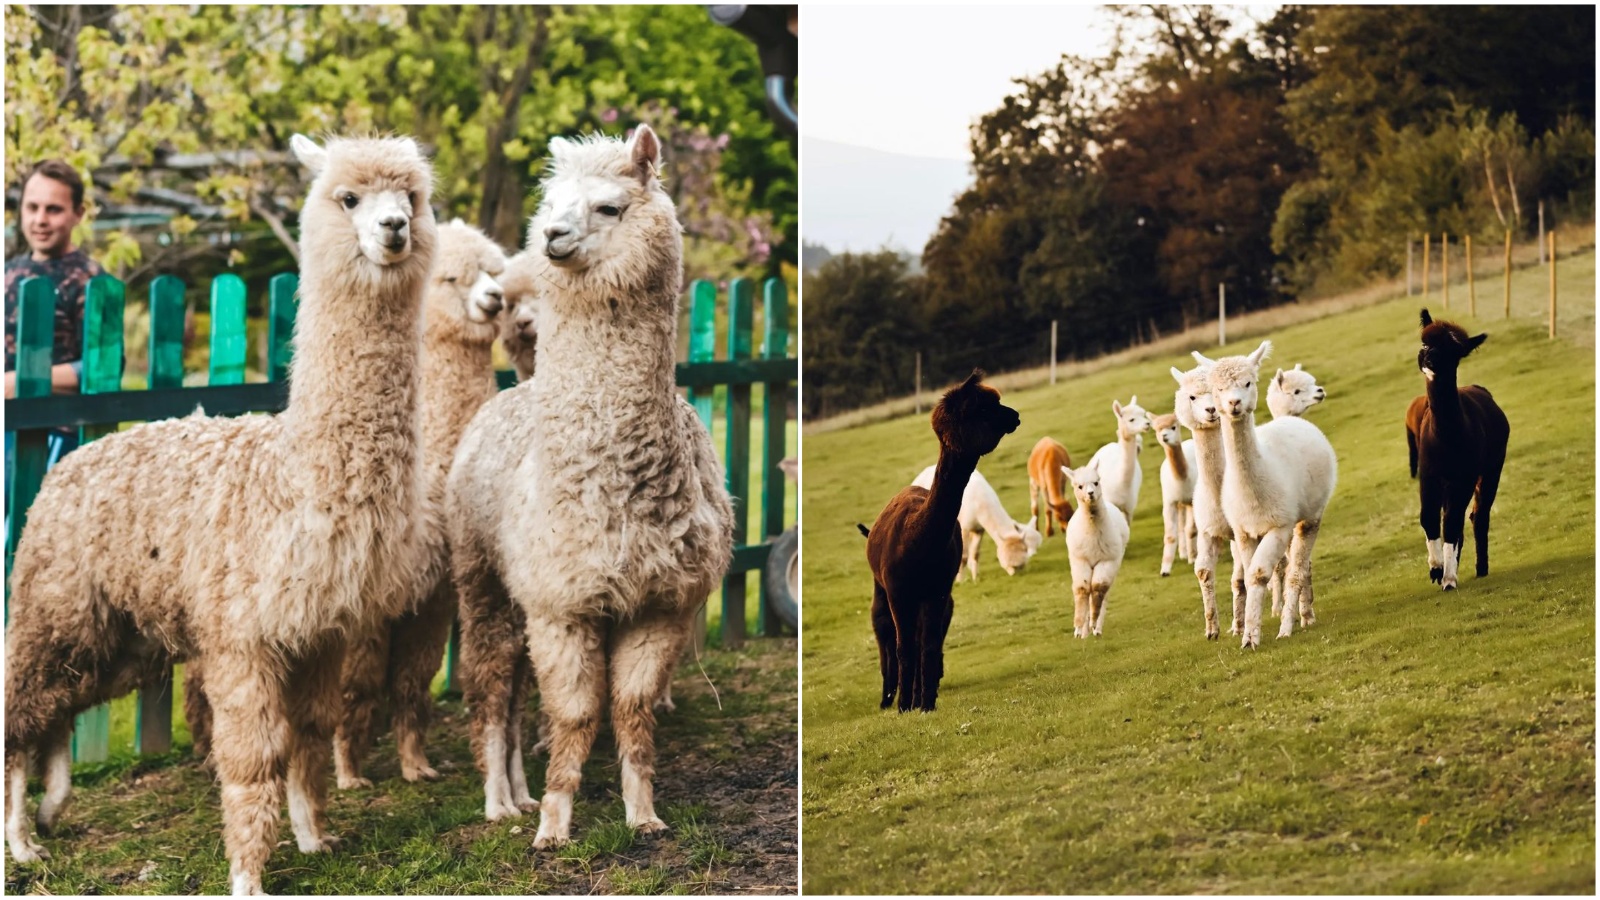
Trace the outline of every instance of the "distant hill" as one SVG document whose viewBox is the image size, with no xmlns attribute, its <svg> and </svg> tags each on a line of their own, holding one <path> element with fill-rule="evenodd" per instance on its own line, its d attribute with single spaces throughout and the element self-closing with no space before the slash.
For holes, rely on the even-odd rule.
<svg viewBox="0 0 1600 900">
<path fill-rule="evenodd" d="M 950 210 L 954 199 L 971 181 L 968 162 L 906 156 L 815 138 L 802 138 L 802 229 L 805 242 L 824 245 L 834 252 L 879 250 L 887 245 L 918 257 L 940 221 Z"/>
</svg>

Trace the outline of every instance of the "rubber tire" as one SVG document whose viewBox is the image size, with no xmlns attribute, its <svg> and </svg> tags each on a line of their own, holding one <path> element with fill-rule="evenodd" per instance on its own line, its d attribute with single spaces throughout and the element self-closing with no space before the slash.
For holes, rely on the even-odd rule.
<svg viewBox="0 0 1600 900">
<path fill-rule="evenodd" d="M 798 529 L 790 528 L 773 540 L 763 574 L 769 609 L 788 628 L 797 630 L 799 610 L 798 583 Z"/>
</svg>

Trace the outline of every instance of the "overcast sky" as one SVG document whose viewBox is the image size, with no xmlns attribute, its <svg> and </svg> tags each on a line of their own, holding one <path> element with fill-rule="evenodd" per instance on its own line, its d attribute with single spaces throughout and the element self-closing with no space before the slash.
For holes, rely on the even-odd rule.
<svg viewBox="0 0 1600 900">
<path fill-rule="evenodd" d="M 996 108 L 1013 87 L 1012 79 L 1049 69 L 1065 54 L 1099 56 L 1109 49 L 1112 36 L 1111 16 L 1098 6 L 1056 4 L 1041 6 L 835 6 L 807 4 L 802 12 L 802 134 L 895 153 L 951 160 L 968 160 L 968 126 L 981 115 Z M 1250 15 L 1270 14 L 1271 7 L 1250 7 Z"/>
</svg>

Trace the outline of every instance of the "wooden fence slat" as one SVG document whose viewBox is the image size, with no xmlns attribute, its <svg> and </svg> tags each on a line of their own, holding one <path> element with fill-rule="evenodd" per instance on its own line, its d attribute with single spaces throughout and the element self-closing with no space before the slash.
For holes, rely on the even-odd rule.
<svg viewBox="0 0 1600 900">
<path fill-rule="evenodd" d="M 734 517 L 733 539 L 735 546 L 745 544 L 748 531 L 749 495 L 749 432 L 751 387 L 746 384 L 729 386 L 727 390 L 725 466 L 729 491 L 733 501 Z M 753 309 L 753 287 L 749 279 L 737 278 L 729 284 L 729 299 L 727 355 L 729 360 L 748 359 L 752 351 Z M 745 614 L 747 591 L 747 572 L 732 572 L 723 581 L 722 647 L 737 648 L 743 645 L 746 634 Z"/>
<path fill-rule="evenodd" d="M 19 300 L 16 363 L 16 397 L 47 397 L 51 390 L 51 373 L 56 293 L 54 285 L 47 278 L 27 278 L 19 286 Z M 10 484 L 6 486 L 9 505 L 7 509 L 6 570 L 9 578 L 17 544 L 25 524 L 28 511 L 36 496 L 45 471 L 48 455 L 47 432 L 39 431 L 14 432 L 13 465 Z M 6 607 L 8 619 L 10 593 L 8 589 Z"/>
<path fill-rule="evenodd" d="M 298 302 L 297 297 L 298 277 L 290 272 L 274 276 L 269 283 L 269 320 L 267 372 L 269 381 L 276 382 L 287 381 L 293 346 L 292 342 L 294 325 L 297 315 Z"/>
<path fill-rule="evenodd" d="M 690 285 L 690 332 L 688 346 L 688 365 L 715 361 L 716 306 L 717 293 L 715 283 L 703 280 L 697 280 Z M 705 387 L 690 387 L 687 397 L 708 431 L 712 431 L 714 408 L 715 386 Z M 706 604 L 700 604 L 694 629 L 694 649 L 697 655 L 704 651 L 708 624 Z"/>
<path fill-rule="evenodd" d="M 771 381 L 764 384 L 763 407 L 762 532 L 758 537 L 764 540 L 780 535 L 784 529 L 786 479 L 779 465 L 786 453 L 788 382 Z M 784 283 L 777 279 L 768 279 L 764 286 L 764 315 L 765 331 L 762 355 L 768 359 L 785 359 L 788 351 L 788 305 Z M 776 616 L 768 615 L 767 578 L 758 576 L 758 635 L 775 636 L 781 632 L 781 625 Z"/>
<path fill-rule="evenodd" d="M 244 383 L 247 350 L 246 327 L 246 291 L 244 283 L 236 274 L 224 273 L 214 278 L 211 288 L 211 312 L 209 385 L 231 385 Z"/>
</svg>

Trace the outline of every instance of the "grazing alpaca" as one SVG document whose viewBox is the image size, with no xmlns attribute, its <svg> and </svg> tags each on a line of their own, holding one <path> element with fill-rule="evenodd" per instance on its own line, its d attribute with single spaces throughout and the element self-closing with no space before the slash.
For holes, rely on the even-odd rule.
<svg viewBox="0 0 1600 900">
<path fill-rule="evenodd" d="M 1473 514 L 1477 577 L 1488 575 L 1490 515 L 1507 453 L 1509 422 L 1488 391 L 1477 384 L 1458 388 L 1458 368 L 1461 361 L 1488 338 L 1486 333 L 1471 337 L 1455 323 L 1433 320 L 1424 308 L 1420 317 L 1422 328 L 1418 365 L 1426 379 L 1426 394 L 1411 401 L 1406 420 L 1411 475 L 1418 479 L 1421 496 L 1421 524 L 1427 540 L 1430 579 L 1447 591 L 1457 588 L 1457 569 L 1464 542 L 1464 523 L 1468 498 L 1474 499 Z"/>
<path fill-rule="evenodd" d="M 1194 559 L 1196 528 L 1194 523 L 1193 506 L 1195 486 L 1195 454 L 1193 441 L 1182 441 L 1176 413 L 1154 417 L 1151 424 L 1166 455 L 1160 469 L 1163 504 L 1164 544 L 1160 573 L 1163 578 L 1170 574 L 1175 554 L 1186 562 Z"/>
<path fill-rule="evenodd" d="M 1014 521 L 1005 510 L 995 490 L 981 473 L 974 469 L 964 492 L 958 520 L 961 528 L 966 560 L 973 582 L 978 581 L 978 553 L 983 533 L 987 533 L 995 541 L 997 557 L 1002 568 L 1011 576 L 1024 567 L 1041 546 L 1043 537 L 1031 521 L 1025 526 Z M 914 479 L 913 485 L 931 490 L 937 466 L 929 466 Z"/>
<path fill-rule="evenodd" d="M 530 380 L 535 370 L 539 300 L 538 281 L 539 263 L 536 255 L 529 251 L 524 251 L 511 258 L 500 281 L 505 292 L 506 312 L 502 319 L 501 341 L 520 382 Z"/>
<path fill-rule="evenodd" d="M 1074 637 L 1085 638 L 1102 634 L 1108 593 L 1122 562 L 1129 538 L 1129 522 L 1122 510 L 1104 499 L 1097 463 L 1092 459 L 1088 465 L 1074 471 L 1062 466 L 1062 473 L 1071 480 L 1078 503 L 1077 514 L 1066 528 L 1066 543 L 1068 547 L 1074 595 Z"/>
<path fill-rule="evenodd" d="M 1324 400 L 1326 396 L 1325 389 L 1318 385 L 1313 375 L 1302 368 L 1301 364 L 1296 364 L 1293 370 L 1278 369 L 1276 375 L 1269 383 L 1267 394 L 1267 405 L 1274 420 L 1285 416 L 1302 417 L 1310 408 Z"/>
<path fill-rule="evenodd" d="M 1336 485 L 1337 463 L 1333 449 L 1319 429 L 1304 419 L 1291 417 L 1274 420 L 1257 429 L 1253 420 L 1259 394 L 1259 365 L 1272 346 L 1267 340 L 1248 356 L 1227 357 L 1211 363 L 1208 380 L 1221 411 L 1226 463 L 1222 494 L 1223 511 L 1235 534 L 1246 569 L 1247 588 L 1243 648 L 1259 646 L 1263 602 L 1273 569 L 1294 543 L 1279 638 L 1290 636 L 1297 608 L 1302 627 L 1315 623 L 1309 595 L 1302 591 L 1310 576 L 1311 556 L 1326 507 Z"/>
<path fill-rule="evenodd" d="M 932 413 L 932 425 L 941 448 L 931 489 L 908 485 L 888 502 L 867 535 L 867 556 L 874 578 L 872 621 L 879 649 L 882 686 L 880 708 L 888 708 L 899 696 L 898 710 L 934 711 L 943 670 L 943 644 L 953 612 L 951 588 L 961 566 L 962 546 L 958 517 L 967 482 L 981 457 L 995 449 L 1001 439 L 1021 424 L 1016 411 L 1001 404 L 998 391 L 979 383 L 984 373 L 976 370 L 962 384 L 946 392 Z"/>
<path fill-rule="evenodd" d="M 453 569 L 463 609 L 463 643 L 482 644 L 469 619 L 510 599 L 526 619 L 524 647 L 537 679 L 550 752 L 536 848 L 570 842 L 573 801 L 608 695 L 619 754 L 626 822 L 640 831 L 664 830 L 653 805 L 654 710 L 691 632 L 695 612 L 717 586 L 731 563 L 733 510 L 710 436 L 674 383 L 683 240 L 672 202 L 658 179 L 660 144 L 653 130 L 641 124 L 628 142 L 597 135 L 575 141 L 555 138 L 529 248 L 542 255 L 539 363 L 533 378 L 486 403 L 464 435 L 449 480 L 447 501 Z M 463 673 L 472 697 L 475 757 L 485 773 L 487 812 L 510 805 L 507 722 L 516 714 L 515 678 L 495 684 L 505 657 L 495 652 L 466 654 Z"/>
<path fill-rule="evenodd" d="M 1064 531 L 1073 513 L 1066 481 L 1061 474 L 1060 469 L 1071 465 L 1070 455 L 1062 444 L 1047 436 L 1041 438 L 1032 449 L 1027 465 L 1030 485 L 1031 519 L 1037 531 L 1040 512 L 1040 498 L 1042 493 L 1045 507 L 1043 524 L 1047 536 L 1053 536 L 1058 523 Z"/>
<path fill-rule="evenodd" d="M 1233 531 L 1222 510 L 1221 495 L 1226 465 L 1219 414 L 1208 382 L 1209 365 L 1202 366 L 1185 373 L 1174 367 L 1169 370 L 1179 386 L 1174 396 L 1175 414 L 1182 425 L 1191 431 L 1195 462 L 1195 484 L 1192 509 L 1197 535 L 1194 570 L 1201 589 L 1207 640 L 1217 640 L 1220 635 L 1215 589 L 1216 568 L 1223 545 L 1233 542 Z M 1233 543 L 1232 590 L 1233 606 L 1231 633 L 1237 634 L 1243 629 L 1245 592 L 1239 547 Z"/>
<path fill-rule="evenodd" d="M 1132 513 L 1136 505 L 1142 482 L 1142 472 L 1138 457 L 1142 445 L 1141 434 L 1151 429 L 1151 419 L 1147 412 L 1137 404 L 1135 395 L 1126 407 L 1113 400 L 1112 410 L 1117 419 L 1117 440 L 1101 447 L 1090 460 L 1102 475 L 1104 501 L 1121 508 L 1131 523 Z"/>
<path fill-rule="evenodd" d="M 6 683 L 7 841 L 15 860 L 25 863 L 44 855 L 23 822 L 27 755 L 42 750 L 49 763 L 40 825 L 48 829 L 65 798 L 73 714 L 125 692 L 178 657 L 203 663 L 214 717 L 212 757 L 221 786 L 224 838 L 234 893 L 259 893 L 263 871 L 277 841 L 285 783 L 294 835 L 303 853 L 330 850 L 324 810 L 345 636 L 399 610 L 382 606 L 415 579 L 424 553 L 422 445 L 418 424 L 422 299 L 437 237 L 429 203 L 431 169 L 411 139 L 333 139 L 323 148 L 296 134 L 290 147 L 314 175 L 302 213 L 300 305 L 288 408 L 278 416 L 190 417 L 144 424 L 84 446 L 46 476 L 15 560 Z"/>
</svg>

